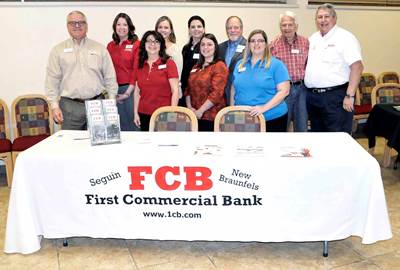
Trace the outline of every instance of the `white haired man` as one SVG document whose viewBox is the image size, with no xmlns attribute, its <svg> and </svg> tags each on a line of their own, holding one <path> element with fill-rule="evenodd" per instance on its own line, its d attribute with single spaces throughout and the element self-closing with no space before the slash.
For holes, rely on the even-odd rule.
<svg viewBox="0 0 400 270">
<path fill-rule="evenodd" d="M 308 122 L 306 103 L 306 88 L 304 84 L 304 78 L 309 46 L 308 39 L 297 34 L 298 26 L 295 13 L 287 11 L 280 15 L 280 27 L 281 35 L 271 42 L 270 47 L 272 55 L 284 62 L 288 69 L 291 80 L 290 83 L 290 92 L 285 100 L 288 106 L 288 129 L 292 120 L 293 122 L 293 130 L 296 132 L 307 132 L 307 120 Z"/>
</svg>

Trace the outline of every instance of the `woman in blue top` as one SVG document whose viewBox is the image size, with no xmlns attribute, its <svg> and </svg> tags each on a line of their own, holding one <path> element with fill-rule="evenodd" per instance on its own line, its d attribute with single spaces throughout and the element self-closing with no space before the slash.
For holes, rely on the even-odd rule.
<svg viewBox="0 0 400 270">
<path fill-rule="evenodd" d="M 289 93 L 290 87 L 290 79 L 288 71 L 285 65 L 279 60 L 271 56 L 268 45 L 267 34 L 262 30 L 254 30 L 249 35 L 245 53 L 242 60 L 237 63 L 233 75 L 233 83 L 231 89 L 231 105 L 242 105 L 253 106 L 250 113 L 253 117 L 263 113 L 266 120 L 266 130 L 269 132 L 285 132 L 287 129 L 287 106 L 284 100 Z"/>
</svg>

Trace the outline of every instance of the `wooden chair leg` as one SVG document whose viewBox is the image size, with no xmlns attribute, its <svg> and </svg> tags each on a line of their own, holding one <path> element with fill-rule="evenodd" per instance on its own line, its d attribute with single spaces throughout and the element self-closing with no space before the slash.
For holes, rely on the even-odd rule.
<svg viewBox="0 0 400 270">
<path fill-rule="evenodd" d="M 371 147 L 373 148 L 369 148 L 368 152 L 370 155 L 374 155 L 375 153 L 375 147 Z"/>
<path fill-rule="evenodd" d="M 391 162 L 391 158 L 390 154 L 391 148 L 386 145 L 384 149 L 383 160 L 383 164 L 381 165 L 385 168 L 389 167 Z"/>
</svg>

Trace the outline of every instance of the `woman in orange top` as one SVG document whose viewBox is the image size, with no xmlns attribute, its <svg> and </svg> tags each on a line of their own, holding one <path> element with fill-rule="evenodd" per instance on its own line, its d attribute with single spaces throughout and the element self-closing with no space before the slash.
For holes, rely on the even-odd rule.
<svg viewBox="0 0 400 270">
<path fill-rule="evenodd" d="M 218 58 L 218 42 L 213 34 L 207 33 L 200 39 L 200 58 L 197 64 L 192 69 L 189 78 L 185 94 L 187 107 L 195 113 L 199 121 L 199 131 L 213 131 L 214 127 L 214 120 L 216 115 L 219 110 L 226 106 L 226 103 L 224 95 L 224 89 L 227 82 L 229 72 L 224 62 Z"/>
</svg>

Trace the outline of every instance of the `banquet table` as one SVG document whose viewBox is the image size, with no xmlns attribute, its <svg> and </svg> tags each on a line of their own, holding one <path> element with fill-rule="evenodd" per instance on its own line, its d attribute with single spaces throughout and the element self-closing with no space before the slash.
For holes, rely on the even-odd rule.
<svg viewBox="0 0 400 270">
<path fill-rule="evenodd" d="M 41 246 L 41 239 L 78 237 L 171 240 L 242 241 L 276 242 L 293 241 L 327 241 L 344 239 L 350 236 L 359 236 L 365 245 L 392 237 L 379 163 L 351 137 L 345 133 L 248 133 L 214 132 L 122 132 L 122 143 L 107 145 L 91 146 L 88 133 L 84 131 L 64 131 L 58 132 L 27 150 L 20 153 L 16 161 L 9 205 L 4 252 L 29 254 L 38 251 Z"/>
</svg>

